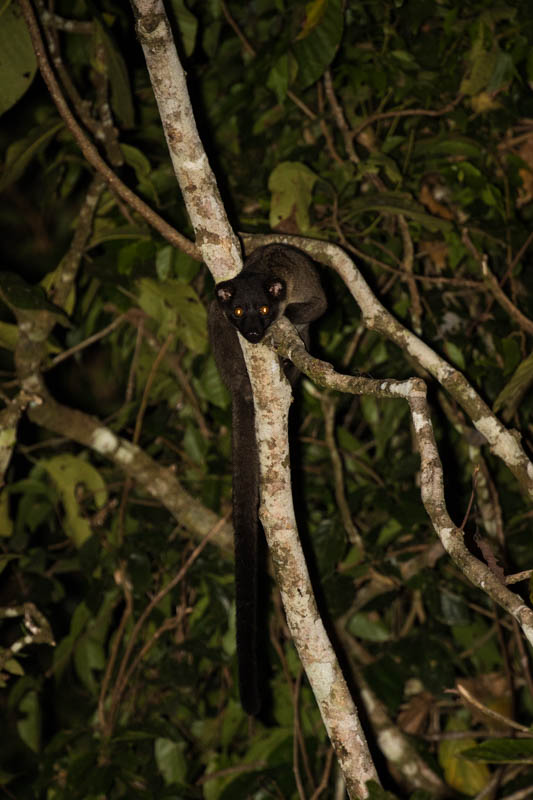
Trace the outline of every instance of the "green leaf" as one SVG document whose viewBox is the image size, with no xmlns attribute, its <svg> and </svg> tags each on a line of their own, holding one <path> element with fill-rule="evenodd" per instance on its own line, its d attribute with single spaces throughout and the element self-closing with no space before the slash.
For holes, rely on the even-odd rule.
<svg viewBox="0 0 533 800">
<path fill-rule="evenodd" d="M 64 273 L 64 261 L 66 258 L 65 256 L 59 263 L 57 267 L 46 274 L 41 280 L 39 285 L 42 286 L 48 297 L 56 284 L 61 280 Z M 72 315 L 76 302 L 76 284 L 73 282 L 67 296 L 62 303 L 60 307 L 67 315 Z"/>
<path fill-rule="evenodd" d="M 445 138 L 441 137 L 424 139 L 422 138 L 415 143 L 413 150 L 417 156 L 426 158 L 427 156 L 436 155 L 451 156 L 456 155 L 462 158 L 475 159 L 481 159 L 484 153 L 482 145 L 465 136 L 452 136 L 450 135 Z"/>
<path fill-rule="evenodd" d="M 204 398 L 218 407 L 223 409 L 227 408 L 230 402 L 230 394 L 222 382 L 213 357 L 211 355 L 206 361 L 201 375 L 199 380 L 195 382 L 195 386 L 197 386 L 203 398 Z"/>
<path fill-rule="evenodd" d="M 453 625 L 452 630 L 453 638 L 461 649 L 468 649 L 470 652 L 470 659 L 480 673 L 502 668 L 502 660 L 500 652 L 493 637 L 487 638 L 488 627 L 484 621 L 478 617 L 473 623 L 465 625 Z M 474 642 L 478 643 L 476 647 L 472 648 Z"/>
<path fill-rule="evenodd" d="M 154 743 L 154 754 L 158 769 L 162 776 L 166 785 L 181 783 L 185 783 L 187 772 L 187 762 L 184 754 L 185 742 L 177 742 L 164 738 L 157 738 Z"/>
<path fill-rule="evenodd" d="M 155 256 L 156 248 L 155 243 L 150 239 L 146 238 L 137 240 L 120 248 L 117 263 L 117 268 L 120 274 L 126 275 L 130 275 L 137 269 L 146 269 L 147 265 L 153 262 Z"/>
<path fill-rule="evenodd" d="M 414 201 L 406 194 L 399 192 L 382 192 L 378 194 L 369 194 L 353 199 L 350 203 L 350 211 L 354 214 L 358 214 L 373 210 L 388 214 L 401 214 L 410 218 L 431 229 L 449 230 L 452 226 L 450 222 L 430 215 L 425 212 L 423 206 Z"/>
<path fill-rule="evenodd" d="M 368 796 L 369 800 L 397 800 L 398 796 L 394 794 L 383 789 L 380 785 L 373 781 L 368 781 L 367 784 L 368 792 Z"/>
<path fill-rule="evenodd" d="M 450 626 L 455 625 L 460 626 L 469 624 L 469 612 L 467 604 L 463 596 L 452 592 L 448 589 L 442 589 L 439 594 L 440 598 L 440 613 L 444 622 Z"/>
<path fill-rule="evenodd" d="M 148 278 L 138 281 L 139 293 L 139 304 L 159 325 L 159 335 L 164 338 L 174 331 L 189 349 L 196 353 L 204 353 L 207 347 L 207 316 L 205 308 L 199 299 L 193 287 L 176 280 L 169 280 L 163 283 Z"/>
<path fill-rule="evenodd" d="M 96 53 L 99 45 L 103 46 L 105 54 L 105 65 L 100 66 L 105 69 L 110 82 L 111 96 L 111 106 L 124 128 L 131 128 L 134 124 L 134 110 L 130 84 L 126 65 L 117 44 L 95 16 L 93 19 L 94 45 Z M 93 66 L 98 67 L 93 58 Z"/>
<path fill-rule="evenodd" d="M 276 124 L 283 119 L 285 113 L 283 107 L 279 105 L 276 105 L 258 116 L 252 129 L 253 136 L 259 135 L 269 128 Z"/>
<path fill-rule="evenodd" d="M 377 543 L 379 546 L 384 547 L 392 541 L 404 530 L 404 526 L 397 520 L 392 517 L 387 520 L 387 521 L 381 528 L 378 536 Z"/>
<path fill-rule="evenodd" d="M 70 322 L 60 307 L 55 305 L 49 301 L 43 288 L 39 285 L 33 285 L 26 282 L 20 275 L 10 272 L 0 272 L 0 288 L 2 296 L 6 303 L 12 308 L 23 311 L 48 311 L 55 315 L 61 323 L 66 327 L 71 327 Z"/>
<path fill-rule="evenodd" d="M 500 392 L 493 404 L 494 411 L 498 412 L 503 408 L 505 409 L 503 414 L 505 419 L 510 419 L 518 408 L 523 398 L 526 394 L 533 383 L 533 354 L 530 354 L 518 367 L 506 385 Z"/>
<path fill-rule="evenodd" d="M 137 148 L 127 144 L 121 143 L 120 148 L 123 154 L 126 163 L 134 169 L 138 181 L 141 182 L 150 176 L 152 169 L 150 162 L 142 152 L 142 151 Z"/>
<path fill-rule="evenodd" d="M 205 463 L 205 458 L 207 447 L 207 443 L 204 437 L 201 433 L 196 425 L 188 425 L 184 436 L 183 443 L 186 452 L 191 459 L 197 464 L 202 465 Z"/>
<path fill-rule="evenodd" d="M 75 637 L 79 636 L 82 631 L 85 630 L 87 624 L 93 616 L 84 602 L 81 602 L 75 609 L 72 615 L 71 620 L 70 631 L 71 635 Z"/>
<path fill-rule="evenodd" d="M 50 140 L 64 126 L 63 122 L 53 119 L 34 129 L 25 137 L 17 140 L 7 148 L 6 159 L 0 177 L 0 193 L 20 178 L 30 163 L 39 153 L 43 151 Z"/>
<path fill-rule="evenodd" d="M 40 752 L 41 738 L 41 710 L 38 695 L 34 689 L 25 694 L 19 704 L 18 709 L 21 716 L 17 723 L 17 729 L 20 736 L 27 746 L 36 753 Z"/>
<path fill-rule="evenodd" d="M 11 782 L 15 776 L 15 774 L 13 773 L 9 773 L 6 771 L 2 769 L 0 769 L 0 785 L 4 786 Z"/>
<path fill-rule="evenodd" d="M 0 346 L 11 351 L 15 350 L 19 335 L 19 331 L 17 325 L 0 321 Z"/>
<path fill-rule="evenodd" d="M 32 486 L 33 481 L 22 481 L 17 483 L 15 487 L 28 486 L 27 490 L 22 489 L 21 497 L 17 506 L 16 529 L 17 533 L 27 530 L 32 533 L 36 531 L 40 525 L 49 521 L 51 516 L 55 517 L 58 497 L 54 487 L 44 480 L 36 483 L 36 487 Z M 10 486 L 11 491 L 15 490 Z"/>
<path fill-rule="evenodd" d="M 512 79 L 514 69 L 513 62 L 511 55 L 505 52 L 499 51 L 494 65 L 492 74 L 487 87 L 487 92 L 495 92 L 507 83 Z"/>
<path fill-rule="evenodd" d="M 298 85 L 303 89 L 308 87 L 320 78 L 334 58 L 342 38 L 343 28 L 343 9 L 341 0 L 314 0 L 306 6 L 306 17 L 303 28 L 293 46 L 293 51 L 299 66 L 298 79 Z"/>
<path fill-rule="evenodd" d="M 449 358 L 455 366 L 456 366 L 461 370 L 465 370 L 466 366 L 464 356 L 460 348 L 451 341 L 446 341 L 444 345 L 446 352 Z"/>
<path fill-rule="evenodd" d="M 391 636 L 390 631 L 384 623 L 378 619 L 374 619 L 371 615 L 362 612 L 358 612 L 351 617 L 347 625 L 347 630 L 356 637 L 364 640 L 376 642 L 382 642 L 390 640 Z"/>
<path fill-rule="evenodd" d="M 197 276 L 201 269 L 201 263 L 184 252 L 174 249 L 174 271 L 179 281 L 189 283 Z"/>
<path fill-rule="evenodd" d="M 25 93 L 32 83 L 37 68 L 37 64 L 34 51 L 26 24 L 18 3 L 8 3 L 4 0 L 3 7 L 0 13 L 0 115 L 16 103 Z"/>
<path fill-rule="evenodd" d="M 54 649 L 53 654 L 53 670 L 56 680 L 60 681 L 68 665 L 79 637 L 83 634 L 92 618 L 92 614 L 85 603 L 81 601 L 75 609 L 71 617 L 69 634 L 62 639 Z"/>
<path fill-rule="evenodd" d="M 172 267 L 174 259 L 174 249 L 169 244 L 163 247 L 158 249 L 156 256 L 156 269 L 157 275 L 160 281 L 164 281 L 168 279 L 172 276 Z"/>
<path fill-rule="evenodd" d="M 194 50 L 195 46 L 198 28 L 198 21 L 192 12 L 186 6 L 184 0 L 171 0 L 171 6 L 173 13 L 178 25 L 184 50 L 187 57 L 191 56 Z"/>
<path fill-rule="evenodd" d="M 93 673 L 95 670 L 102 671 L 106 662 L 105 654 L 101 643 L 89 635 L 83 637 L 75 644 L 73 652 L 75 669 L 82 683 L 93 695 L 97 695 L 98 691 L 98 685 L 95 677 Z"/>
<path fill-rule="evenodd" d="M 64 673 L 68 666 L 75 643 L 75 639 L 71 634 L 62 639 L 53 650 L 53 673 L 57 681 L 61 681 Z"/>
<path fill-rule="evenodd" d="M 312 0 L 306 4 L 306 16 L 304 20 L 302 29 L 296 38 L 299 40 L 304 38 L 309 35 L 312 30 L 320 23 L 324 16 L 327 8 L 328 0 Z"/>
<path fill-rule="evenodd" d="M 15 659 L 10 659 L 2 665 L 3 669 L 13 675 L 20 676 L 25 675 L 24 670 L 20 662 Z"/>
<path fill-rule="evenodd" d="M 9 493 L 5 487 L 0 490 L 0 537 L 10 537 L 13 532 L 13 522 L 10 515 L 9 504 Z M 7 446 L 4 441 L 5 431 L 0 431 L 0 447 L 5 447 Z M 15 441 L 15 431 L 11 430 L 11 435 L 13 439 L 13 444 Z"/>
<path fill-rule="evenodd" d="M 20 555 L 11 553 L 0 554 L 0 575 L 5 568 L 10 562 L 15 560 L 20 559 Z"/>
<path fill-rule="evenodd" d="M 404 50 L 392 50 L 390 55 L 401 62 L 403 67 L 411 68 L 416 67 L 416 61 L 412 55 L 408 52 Z"/>
<path fill-rule="evenodd" d="M 286 726 L 285 728 L 279 727 L 273 730 L 265 729 L 257 735 L 248 750 L 245 760 L 248 764 L 257 761 L 267 761 L 288 742 L 292 742 L 293 736 L 292 726 Z"/>
<path fill-rule="evenodd" d="M 170 279 L 174 276 L 184 283 L 190 283 L 197 275 L 201 267 L 200 263 L 185 253 L 177 250 L 170 245 L 165 245 L 157 249 L 156 260 L 156 271 L 160 281 L 164 281 Z"/>
<path fill-rule="evenodd" d="M 272 172 L 269 177 L 268 186 L 271 193 L 270 226 L 274 229 L 282 223 L 290 219 L 291 223 L 295 223 L 299 231 L 304 234 L 310 230 L 309 209 L 311 203 L 313 187 L 317 179 L 316 174 L 303 164 L 295 162 L 281 162 Z"/>
<path fill-rule="evenodd" d="M 271 68 L 267 81 L 267 85 L 271 90 L 275 92 L 278 102 L 282 103 L 286 96 L 290 81 L 289 60 L 289 55 L 284 53 Z"/>
<path fill-rule="evenodd" d="M 108 500 L 108 492 L 104 481 L 100 474 L 91 464 L 79 457 L 69 454 L 63 454 L 41 462 L 42 467 L 47 471 L 59 491 L 65 512 L 65 531 L 72 539 L 76 547 L 80 547 L 92 534 L 88 520 L 82 516 L 77 497 L 78 486 L 83 485 L 91 493 L 94 504 L 101 509 Z"/>
<path fill-rule="evenodd" d="M 443 769 L 446 782 L 454 789 L 470 796 L 480 793 L 490 780 L 490 772 L 484 764 L 478 764 L 468 760 L 462 756 L 463 751 L 470 749 L 475 743 L 474 739 L 459 739 L 457 740 L 444 740 L 439 743 L 438 750 L 439 762 Z M 465 730 L 467 726 L 460 717 L 450 719 L 446 727 L 446 731 Z"/>
<path fill-rule="evenodd" d="M 376 398 L 370 395 L 364 395 L 361 399 L 361 408 L 363 416 L 367 423 L 373 427 L 374 427 L 379 423 L 380 419 L 379 411 L 380 407 Z"/>
<path fill-rule="evenodd" d="M 510 763 L 533 764 L 533 739 L 520 739 L 501 738 L 499 739 L 492 739 L 481 743 L 464 751 L 461 756 L 474 761 L 492 763 Z"/>
</svg>

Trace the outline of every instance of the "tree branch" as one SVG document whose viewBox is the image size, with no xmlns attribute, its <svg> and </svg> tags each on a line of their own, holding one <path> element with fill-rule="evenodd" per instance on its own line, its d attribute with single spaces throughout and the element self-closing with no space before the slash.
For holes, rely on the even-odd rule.
<svg viewBox="0 0 533 800">
<path fill-rule="evenodd" d="M 445 502 L 443 473 L 432 426 L 424 381 L 420 378 L 398 381 L 388 379 L 378 380 L 342 375 L 336 372 L 331 365 L 310 356 L 290 322 L 282 317 L 270 329 L 265 340 L 272 343 L 279 355 L 288 358 L 303 372 L 315 382 L 326 388 L 357 394 L 371 394 L 377 397 L 402 398 L 409 403 L 415 436 L 421 460 L 421 497 L 434 529 L 448 554 L 468 579 L 517 620 L 530 644 L 533 645 L 533 611 L 525 605 L 521 597 L 512 593 L 490 568 L 471 554 L 465 545 L 462 530 L 453 523 L 448 513 Z M 275 453 L 270 456 L 277 464 L 282 453 Z"/>
<path fill-rule="evenodd" d="M 77 410 L 72 409 L 58 403 L 50 396 L 42 383 L 33 394 L 33 406 L 28 413 L 32 421 L 50 430 L 91 449 L 110 460 L 163 504 L 179 524 L 183 525 L 198 536 L 203 537 L 217 524 L 219 517 L 186 492 L 171 470 L 160 466 L 139 447 L 117 436 L 96 418 Z M 217 540 L 225 549 L 232 551 L 232 527 L 227 523 L 221 531 Z"/>
<path fill-rule="evenodd" d="M 344 281 L 360 308 L 367 327 L 382 334 L 406 352 L 424 369 L 440 382 L 443 387 L 451 394 L 466 412 L 477 429 L 489 443 L 492 453 L 500 458 L 514 475 L 524 491 L 533 499 L 533 465 L 522 447 L 518 438 L 503 425 L 490 408 L 469 383 L 461 372 L 449 364 L 425 343 L 395 319 L 378 300 L 352 261 L 340 247 L 332 243 L 287 235 L 271 234 L 243 238 L 248 251 L 272 242 L 281 242 L 301 248 L 318 261 L 327 264 L 335 270 Z"/>
<path fill-rule="evenodd" d="M 200 254 L 197 246 L 167 223 L 119 179 L 115 173 L 104 161 L 77 122 L 67 105 L 57 81 L 50 66 L 36 20 L 29 0 L 19 0 L 20 5 L 27 23 L 41 74 L 49 90 L 51 96 L 68 129 L 73 136 L 88 162 L 94 167 L 107 183 L 110 189 L 115 192 L 142 216 L 173 246 L 185 252 L 193 258 L 199 260 Z"/>
<path fill-rule="evenodd" d="M 241 341 L 254 395 L 261 475 L 261 516 L 274 561 L 289 624 L 343 772 L 350 797 L 367 797 L 366 781 L 377 777 L 356 710 L 317 610 L 294 520 L 288 463 L 287 415 L 291 391 L 281 378 L 278 360 L 269 348 Z M 158 0 L 132 0 L 139 34 L 159 109 L 173 164 L 204 260 L 217 280 L 230 277 L 237 272 L 241 265 L 238 242 L 229 225 L 216 184 L 198 135 L 182 68 L 177 55 L 162 3 Z M 267 452 L 276 448 L 283 450 L 285 456 L 270 468 Z"/>
</svg>

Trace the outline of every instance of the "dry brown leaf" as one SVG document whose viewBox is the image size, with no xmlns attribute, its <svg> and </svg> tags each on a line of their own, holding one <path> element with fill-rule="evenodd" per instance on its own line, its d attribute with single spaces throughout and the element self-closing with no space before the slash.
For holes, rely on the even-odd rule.
<svg viewBox="0 0 533 800">
<path fill-rule="evenodd" d="M 412 697 L 407 703 L 402 706 L 402 709 L 398 715 L 397 722 L 400 728 L 409 734 L 418 735 L 426 731 L 428 719 L 435 704 L 435 699 L 431 693 L 424 691 Z"/>
<path fill-rule="evenodd" d="M 436 216 L 449 220 L 453 220 L 455 215 L 445 206 L 436 200 L 433 194 L 432 188 L 428 183 L 424 183 L 419 193 L 419 200 L 430 212 Z"/>
</svg>

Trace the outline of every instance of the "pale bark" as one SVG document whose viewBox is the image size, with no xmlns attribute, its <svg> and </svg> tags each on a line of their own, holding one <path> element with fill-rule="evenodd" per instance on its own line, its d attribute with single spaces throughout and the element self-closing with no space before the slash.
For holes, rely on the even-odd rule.
<svg viewBox="0 0 533 800">
<path fill-rule="evenodd" d="M 330 265 L 340 275 L 359 306 L 366 326 L 384 335 L 412 357 L 421 367 L 432 375 L 457 401 L 468 415 L 476 428 L 486 439 L 493 454 L 499 457 L 515 476 L 523 491 L 533 498 L 533 465 L 523 448 L 518 437 L 504 426 L 459 370 L 449 364 L 425 343 L 397 321 L 375 296 L 350 257 L 338 246 L 332 243 L 291 236 L 267 235 L 253 238 L 254 247 L 274 241 L 290 243 L 306 251 L 319 262 Z"/>
<path fill-rule="evenodd" d="M 281 377 L 278 359 L 269 349 L 260 345 L 251 346 L 241 339 L 253 389 L 261 470 L 261 517 L 274 562 L 289 626 L 343 772 L 350 798 L 368 797 L 366 782 L 377 776 L 359 720 L 357 710 L 348 690 L 334 652 L 318 614 L 294 519 L 288 449 L 287 419 L 291 390 Z M 213 174 L 198 135 L 184 77 L 161 0 L 132 0 L 136 18 L 138 35 L 142 45 L 175 171 L 203 258 L 216 280 L 232 277 L 241 265 L 237 241 L 229 225 Z"/>
<path fill-rule="evenodd" d="M 402 398 L 408 402 L 417 446 L 421 461 L 420 491 L 422 501 L 435 531 L 448 554 L 470 581 L 484 592 L 516 619 L 528 641 L 533 647 L 533 611 L 525 604 L 520 596 L 510 591 L 491 568 L 471 554 L 464 542 L 463 531 L 452 522 L 447 509 L 444 494 L 444 478 L 433 430 L 424 381 L 418 378 L 402 381 L 370 379 L 339 374 L 327 363 L 314 358 L 307 353 L 301 340 L 288 320 L 281 318 L 270 330 L 267 338 L 276 348 L 279 354 L 291 359 L 299 369 L 323 387 L 356 394 L 371 394 L 378 397 Z"/>
</svg>

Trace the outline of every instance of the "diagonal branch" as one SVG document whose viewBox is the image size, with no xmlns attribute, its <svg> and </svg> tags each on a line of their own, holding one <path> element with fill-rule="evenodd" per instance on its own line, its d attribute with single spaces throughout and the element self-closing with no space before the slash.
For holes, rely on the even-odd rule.
<svg viewBox="0 0 533 800">
<path fill-rule="evenodd" d="M 326 388 L 357 394 L 371 394 L 376 397 L 403 398 L 409 403 L 415 436 L 421 460 L 421 497 L 434 529 L 450 557 L 471 582 L 490 597 L 517 620 L 530 644 L 533 645 L 533 611 L 525 605 L 521 597 L 511 592 L 489 567 L 471 554 L 465 544 L 462 530 L 453 523 L 447 510 L 444 494 L 444 483 L 442 467 L 433 431 L 424 380 L 417 378 L 404 381 L 380 380 L 342 375 L 336 372 L 331 365 L 309 355 L 292 325 L 283 318 L 270 328 L 267 338 L 274 344 L 277 353 L 289 359 L 315 382 Z M 274 463 L 278 463 L 282 453 L 269 454 Z"/>
<path fill-rule="evenodd" d="M 183 69 L 179 59 L 168 20 L 161 0 L 131 0 L 136 18 L 136 31 L 143 50 L 172 163 L 183 197 L 201 255 L 216 280 L 231 277 L 242 267 L 239 243 L 228 221 L 215 178 L 210 166 L 197 129 Z"/>
<path fill-rule="evenodd" d="M 502 424 L 490 408 L 461 373 L 393 317 L 377 299 L 350 257 L 339 246 L 332 243 L 285 235 L 274 234 L 257 236 L 245 238 L 245 246 L 250 249 L 273 242 L 281 242 L 299 247 L 318 261 L 331 267 L 339 274 L 361 309 L 364 322 L 369 329 L 376 330 L 404 350 L 424 369 L 440 382 L 443 387 L 451 394 L 466 412 L 479 432 L 485 437 L 494 455 L 498 456 L 515 476 L 523 491 L 533 498 L 533 466 L 518 438 Z"/>
<path fill-rule="evenodd" d="M 350 797 L 367 797 L 367 780 L 378 779 L 354 704 L 318 613 L 294 521 L 288 466 L 287 415 L 290 399 L 290 390 L 281 378 L 278 360 L 269 348 L 241 341 L 253 389 L 258 439 L 263 450 L 283 448 L 285 465 L 279 472 L 284 487 L 278 486 L 275 480 L 281 461 L 270 472 L 261 464 L 262 520 L 280 580 L 287 618 L 299 650 L 302 642 L 299 632 L 300 623 L 309 614 L 306 629 L 313 634 L 305 645 L 321 655 L 307 669 L 320 710 L 344 774 Z M 173 164 L 203 258 L 216 279 L 231 277 L 240 267 L 240 253 L 237 240 L 229 225 L 215 181 L 198 135 L 182 68 L 174 45 L 162 2 L 158 0 L 131 0 L 136 16 L 137 30 L 144 52 Z M 291 522 L 281 527 L 278 523 L 278 514 L 287 515 Z M 284 591 L 287 573 L 291 576 L 292 588 L 298 591 Z"/>
<path fill-rule="evenodd" d="M 48 60 L 44 44 L 29 0 L 19 0 L 20 5 L 28 26 L 40 71 L 55 104 L 68 129 L 76 141 L 86 159 L 98 172 L 106 182 L 111 190 L 115 192 L 142 216 L 168 241 L 177 248 L 189 254 L 192 258 L 199 259 L 199 251 L 195 244 L 178 232 L 155 212 L 119 179 L 116 174 L 101 157 L 97 150 L 78 123 L 68 106 Z"/>
<path fill-rule="evenodd" d="M 111 461 L 162 503 L 179 523 L 201 537 L 217 524 L 219 517 L 185 491 L 172 471 L 159 465 L 139 447 L 116 435 L 96 418 L 82 412 L 57 403 L 48 393 L 43 383 L 35 385 L 35 390 L 28 415 L 32 421 L 47 429 L 89 448 Z M 231 550 L 232 527 L 226 523 L 216 541 L 227 549 Z"/>
<path fill-rule="evenodd" d="M 342 770 L 350 798 L 364 798 L 368 796 L 367 782 L 378 778 L 368 749 L 356 708 L 318 611 L 296 524 L 292 496 L 288 432 L 288 414 L 291 401 L 291 389 L 280 369 L 279 359 L 275 358 L 273 363 L 271 349 L 261 343 L 246 349 L 245 356 L 250 375 L 268 375 L 268 380 L 258 380 L 254 386 L 254 398 L 261 481 L 260 517 L 267 540 L 290 631 Z"/>
</svg>

